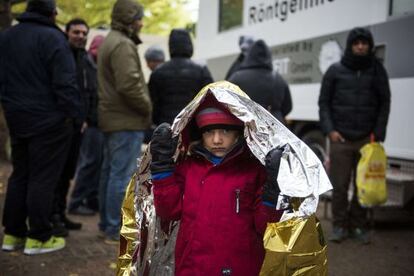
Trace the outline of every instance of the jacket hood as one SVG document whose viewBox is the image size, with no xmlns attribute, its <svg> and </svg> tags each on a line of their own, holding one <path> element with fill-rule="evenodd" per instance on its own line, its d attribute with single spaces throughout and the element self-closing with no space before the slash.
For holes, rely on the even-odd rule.
<svg viewBox="0 0 414 276">
<path fill-rule="evenodd" d="M 358 27 L 351 30 L 347 38 L 347 41 L 346 50 L 352 50 L 352 43 L 356 41 L 358 39 L 367 40 L 370 46 L 370 52 L 372 51 L 374 44 L 372 33 L 367 29 Z"/>
<path fill-rule="evenodd" d="M 243 61 L 240 68 L 242 69 L 253 68 L 263 68 L 271 70 L 273 70 L 272 60 L 271 53 L 268 47 L 264 41 L 262 40 L 257 40 L 253 45 L 249 51 L 246 57 Z"/>
<path fill-rule="evenodd" d="M 138 44 L 140 41 L 137 35 L 133 31 L 130 26 L 136 19 L 143 17 L 144 13 L 142 5 L 137 2 L 133 0 L 118 0 L 114 5 L 112 12 L 111 19 L 112 19 L 111 24 L 112 29 L 117 30 L 122 32 L 132 39 Z"/>
<path fill-rule="evenodd" d="M 169 41 L 169 49 L 171 58 L 176 57 L 185 57 L 190 58 L 193 54 L 193 46 L 189 32 L 183 29 L 173 29 L 170 34 Z"/>
<path fill-rule="evenodd" d="M 66 36 L 66 35 L 55 23 L 51 18 L 36 12 L 25 12 L 18 16 L 16 20 L 22 23 L 29 22 L 37 23 L 43 25 L 49 26 L 58 30 L 61 31 L 62 34 Z"/>
<path fill-rule="evenodd" d="M 372 34 L 369 30 L 365 28 L 358 27 L 351 30 L 348 36 L 347 40 L 346 49 L 343 58 L 341 59 L 341 63 L 350 69 L 357 70 L 369 68 L 372 64 L 374 55 L 373 50 L 374 46 L 374 42 Z M 359 39 L 368 41 L 369 46 L 368 55 L 364 56 L 357 56 L 353 54 L 352 49 L 352 44 Z"/>
</svg>

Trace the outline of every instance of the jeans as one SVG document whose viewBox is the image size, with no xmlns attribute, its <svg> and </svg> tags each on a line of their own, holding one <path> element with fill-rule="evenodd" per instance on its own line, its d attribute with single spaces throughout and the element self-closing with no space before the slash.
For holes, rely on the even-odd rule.
<svg viewBox="0 0 414 276">
<path fill-rule="evenodd" d="M 62 171 L 67 157 L 73 132 L 73 125 L 64 124 L 59 129 L 34 136 L 26 138 L 22 138 L 11 136 L 12 157 L 13 171 L 9 179 L 3 215 L 3 224 L 5 228 L 5 233 L 19 237 L 27 237 L 43 241 L 48 240 L 52 234 L 52 229 L 49 219 L 52 209 L 55 187 Z"/>
<path fill-rule="evenodd" d="M 145 135 L 144 131 L 120 131 L 116 132 L 104 133 L 104 157 L 101 172 L 99 193 L 100 215 L 100 221 L 99 226 L 100 230 L 105 232 L 108 237 L 118 237 L 121 225 L 121 208 L 127 186 L 131 177 L 137 168 L 137 159 L 140 155 L 141 151 L 141 146 Z"/>
<path fill-rule="evenodd" d="M 87 128 L 83 134 L 79 157 L 75 177 L 75 186 L 71 196 L 68 209 L 73 210 L 83 204 L 92 209 L 96 209 L 95 205 L 98 200 L 99 183 L 103 154 L 103 142 L 104 138 L 102 132 L 96 127 L 91 127 Z"/>
</svg>

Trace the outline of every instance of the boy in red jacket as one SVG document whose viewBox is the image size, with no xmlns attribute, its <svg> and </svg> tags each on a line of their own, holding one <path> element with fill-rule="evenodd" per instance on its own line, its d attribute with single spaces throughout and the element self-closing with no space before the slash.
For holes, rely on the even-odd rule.
<svg viewBox="0 0 414 276">
<path fill-rule="evenodd" d="M 251 153 L 243 137 L 244 124 L 221 104 L 215 101 L 204 101 L 197 110 L 193 119 L 201 139 L 193 143 L 186 157 L 175 164 L 172 158 L 176 149 L 177 137 L 172 138 L 170 126 L 164 122 L 154 132 L 150 147 L 152 157 L 151 170 L 153 181 L 154 202 L 157 215 L 164 220 L 173 221 L 181 221 L 175 248 L 175 275 L 258 275 L 264 258 L 263 235 L 267 223 L 278 221 L 282 213 L 274 208 L 280 190 L 276 182 L 282 149 L 274 149 L 266 156 L 266 166 L 262 165 Z"/>
</svg>

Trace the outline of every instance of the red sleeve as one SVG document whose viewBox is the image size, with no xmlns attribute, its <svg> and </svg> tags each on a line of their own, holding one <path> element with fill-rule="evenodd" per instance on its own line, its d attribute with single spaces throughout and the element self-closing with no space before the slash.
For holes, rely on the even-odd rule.
<svg viewBox="0 0 414 276">
<path fill-rule="evenodd" d="M 185 181 L 186 167 L 185 163 L 177 165 L 172 175 L 168 177 L 158 180 L 153 180 L 153 185 L 154 203 L 157 215 L 164 220 L 180 220 L 181 216 L 183 194 Z"/>
<path fill-rule="evenodd" d="M 274 208 L 267 206 L 263 204 L 262 199 L 263 188 L 266 178 L 266 172 L 263 166 L 259 169 L 258 182 L 258 187 L 256 195 L 255 210 L 255 222 L 256 230 L 259 234 L 263 235 L 267 227 L 267 223 L 278 222 L 283 214 L 283 211 L 274 209 Z"/>
</svg>

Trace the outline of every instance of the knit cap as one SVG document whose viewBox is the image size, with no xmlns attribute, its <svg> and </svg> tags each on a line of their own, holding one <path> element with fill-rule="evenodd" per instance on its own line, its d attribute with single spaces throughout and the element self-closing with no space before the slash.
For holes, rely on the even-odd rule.
<svg viewBox="0 0 414 276">
<path fill-rule="evenodd" d="M 230 113 L 220 109 L 213 107 L 209 107 L 204 109 L 203 109 L 197 113 L 196 118 L 196 123 L 199 128 L 203 131 L 210 129 L 215 129 L 219 128 L 228 129 L 242 129 L 243 123 L 236 117 Z"/>
</svg>

